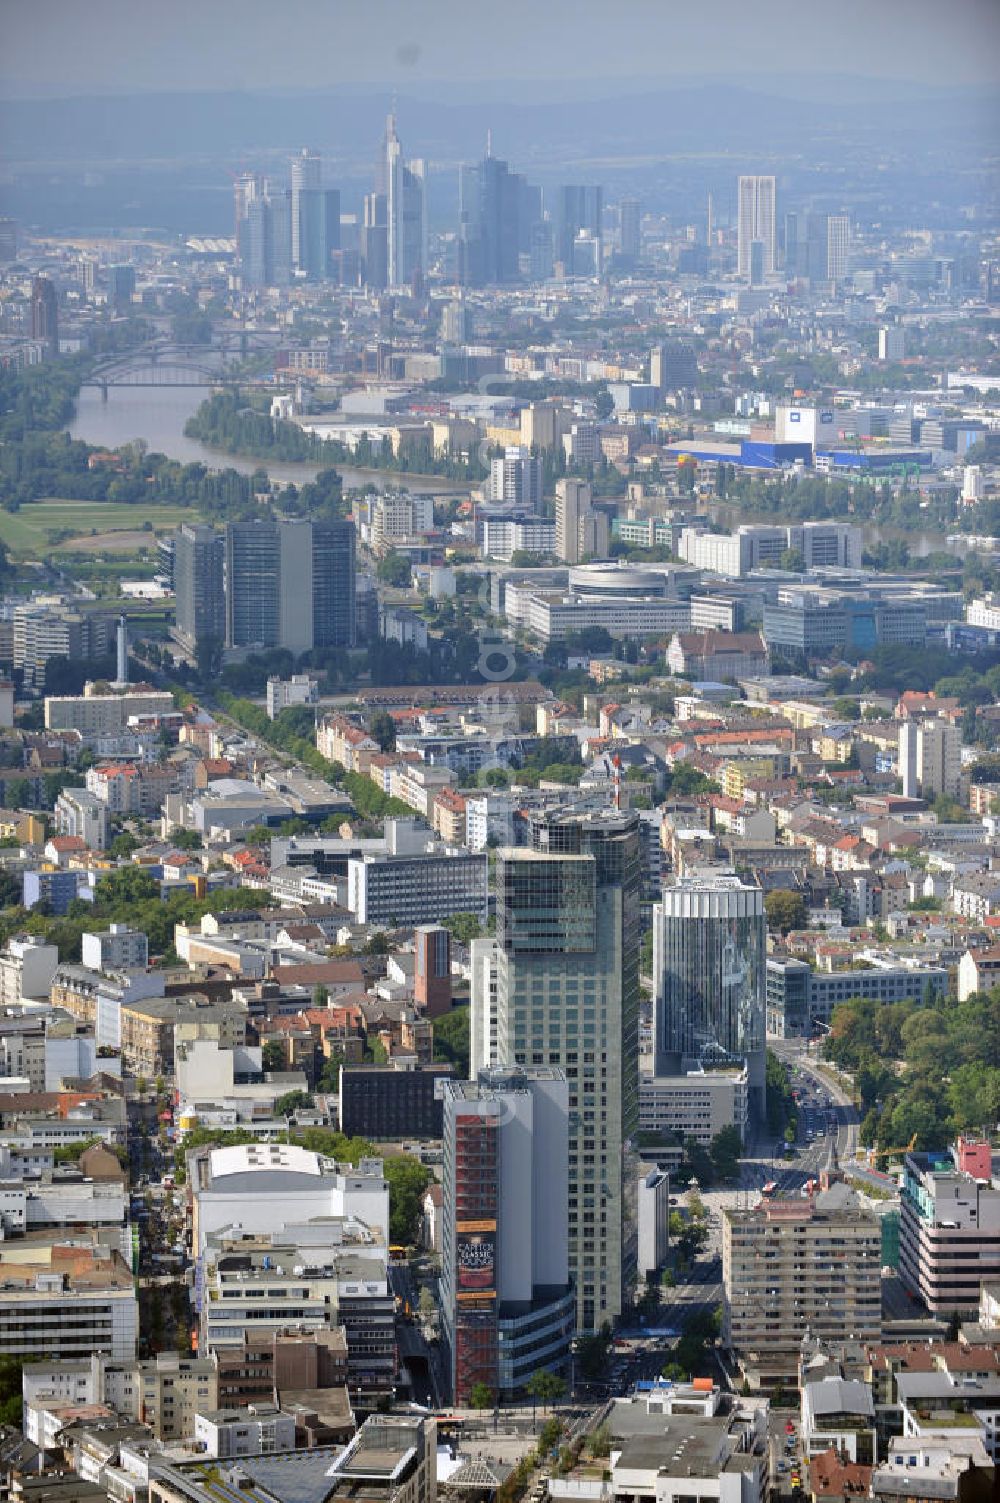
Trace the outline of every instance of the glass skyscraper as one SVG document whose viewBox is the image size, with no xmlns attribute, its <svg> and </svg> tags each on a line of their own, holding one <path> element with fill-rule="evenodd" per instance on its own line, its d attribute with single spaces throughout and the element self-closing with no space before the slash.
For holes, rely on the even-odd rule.
<svg viewBox="0 0 1000 1503">
<path fill-rule="evenodd" d="M 747 1062 L 749 1086 L 758 1112 L 763 1106 L 765 1044 L 766 923 L 762 891 L 729 872 L 693 876 L 663 890 L 662 901 L 653 908 L 656 1075 L 667 1075 L 691 1068 Z"/>
</svg>

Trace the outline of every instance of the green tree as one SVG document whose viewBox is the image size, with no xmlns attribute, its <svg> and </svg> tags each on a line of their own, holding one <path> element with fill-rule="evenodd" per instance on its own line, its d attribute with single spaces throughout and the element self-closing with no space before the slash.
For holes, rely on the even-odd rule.
<svg viewBox="0 0 1000 1503">
<path fill-rule="evenodd" d="M 709 1150 L 717 1177 L 722 1180 L 731 1180 L 739 1173 L 739 1161 L 743 1148 L 740 1132 L 735 1126 L 729 1125 L 721 1129 L 712 1139 Z"/>
<path fill-rule="evenodd" d="M 458 943 L 464 946 L 468 946 L 472 940 L 480 937 L 483 932 L 481 924 L 477 916 L 470 912 L 459 912 L 445 919 L 444 923 Z"/>
<path fill-rule="evenodd" d="M 292 1117 L 298 1110 L 312 1108 L 314 1104 L 312 1096 L 300 1088 L 286 1093 L 275 1100 L 274 1111 L 276 1116 Z"/>
<path fill-rule="evenodd" d="M 470 1010 L 468 1006 L 460 1006 L 434 1019 L 432 1023 L 434 1060 L 453 1064 L 457 1078 L 467 1078 L 470 1064 Z"/>
<path fill-rule="evenodd" d="M 472 1386 L 469 1395 L 469 1401 L 470 1407 L 476 1410 L 488 1410 L 494 1408 L 494 1397 L 493 1390 L 484 1382 L 480 1381 Z"/>
<path fill-rule="evenodd" d="M 396 747 L 396 726 L 392 716 L 387 711 L 379 710 L 372 714 L 368 721 L 367 727 L 369 735 L 375 739 L 383 752 L 393 752 Z"/>
<path fill-rule="evenodd" d="M 801 893 L 786 889 L 776 889 L 766 893 L 764 901 L 768 924 L 771 930 L 783 934 L 805 927 L 807 916 L 805 899 Z"/>
<path fill-rule="evenodd" d="M 411 581 L 411 567 L 408 559 L 395 551 L 390 551 L 379 562 L 377 566 L 377 576 L 380 581 L 394 587 L 401 588 L 408 586 Z"/>
<path fill-rule="evenodd" d="M 287 1058 L 284 1044 L 279 1040 L 269 1040 L 262 1046 L 262 1064 L 265 1071 L 270 1072 L 281 1072 L 286 1068 Z"/>
<path fill-rule="evenodd" d="M 422 1214 L 424 1194 L 431 1179 L 430 1171 L 418 1159 L 408 1154 L 386 1156 L 384 1163 L 384 1173 L 389 1187 L 390 1209 L 390 1239 L 394 1244 L 406 1246 L 416 1243 Z"/>
</svg>

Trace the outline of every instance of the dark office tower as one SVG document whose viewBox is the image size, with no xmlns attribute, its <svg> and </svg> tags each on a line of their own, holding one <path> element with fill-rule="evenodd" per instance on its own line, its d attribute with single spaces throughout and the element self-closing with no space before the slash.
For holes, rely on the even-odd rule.
<svg viewBox="0 0 1000 1503">
<path fill-rule="evenodd" d="M 305 191 L 320 190 L 322 182 L 321 158 L 315 153 L 304 148 L 291 162 L 291 257 L 293 270 L 307 270 L 302 247 L 302 205 L 301 196 Z"/>
<path fill-rule="evenodd" d="M 572 273 L 574 262 L 574 245 L 581 232 L 597 241 L 600 248 L 603 201 L 603 188 L 574 185 L 564 185 L 558 189 L 556 228 L 556 259 L 562 263 L 566 272 Z M 600 272 L 600 254 L 598 249 L 598 270 Z"/>
<path fill-rule="evenodd" d="M 136 284 L 135 269 L 130 265 L 121 264 L 108 267 L 108 295 L 110 303 L 115 312 L 121 312 L 131 306 Z"/>
<path fill-rule="evenodd" d="M 45 343 L 50 354 L 57 355 L 59 350 L 58 331 L 58 309 L 56 289 L 51 280 L 45 277 L 37 276 L 32 283 L 31 304 L 31 335 L 33 339 Z"/>
<path fill-rule="evenodd" d="M 230 647 L 279 646 L 280 600 L 281 575 L 278 524 L 270 517 L 229 523 L 226 530 L 226 645 Z"/>
<path fill-rule="evenodd" d="M 548 222 L 540 221 L 532 225 L 529 251 L 531 281 L 547 280 L 552 277 L 554 269 L 554 252 L 552 227 Z"/>
<path fill-rule="evenodd" d="M 364 200 L 364 211 L 361 238 L 361 255 L 363 280 L 368 287 L 378 290 L 387 287 L 388 269 L 388 234 L 386 220 L 386 202 L 384 196 L 376 192 L 366 196 Z"/>
<path fill-rule="evenodd" d="M 790 277 L 798 276 L 800 270 L 799 259 L 801 246 L 800 237 L 800 217 L 797 211 L 788 211 L 784 217 L 784 263 L 786 274 Z"/>
<path fill-rule="evenodd" d="M 313 281 L 330 279 L 334 254 L 340 249 L 340 194 L 338 190 L 315 188 L 304 188 L 298 193 L 297 218 L 294 192 L 292 212 L 293 240 L 297 225 L 298 245 L 298 259 L 294 264 Z"/>
<path fill-rule="evenodd" d="M 750 260 L 749 279 L 751 286 L 760 286 L 764 280 L 766 260 L 766 247 L 764 242 L 760 240 L 753 240 L 750 246 Z"/>
<path fill-rule="evenodd" d="M 18 226 L 16 220 L 3 216 L 0 220 L 0 262 L 10 262 L 17 259 L 17 240 Z"/>
<path fill-rule="evenodd" d="M 355 527 L 349 519 L 312 522 L 313 637 L 315 646 L 352 647 L 356 641 L 355 572 Z"/>
<path fill-rule="evenodd" d="M 536 813 L 530 820 L 528 846 L 499 850 L 496 868 L 497 930 L 494 954 L 496 1053 L 504 1067 L 555 1067 L 565 1072 L 569 1086 L 569 1259 L 576 1292 L 578 1329 L 591 1332 L 628 1309 L 637 1257 L 631 1139 L 637 1128 L 640 864 L 639 823 L 636 813 L 580 805 Z"/>
<path fill-rule="evenodd" d="M 624 261 L 633 264 L 641 258 L 641 204 L 637 198 L 626 198 L 621 201 L 619 209 L 620 227 L 620 255 Z"/>
<path fill-rule="evenodd" d="M 200 646 L 213 642 L 221 648 L 225 637 L 226 623 L 224 584 L 225 538 L 207 525 L 184 523 L 175 535 L 173 553 L 173 575 L 176 600 L 176 637 L 189 651 L 196 652 Z"/>
<path fill-rule="evenodd" d="M 541 219 L 541 199 L 539 190 L 529 185 L 521 175 L 510 173 L 507 161 L 494 157 L 488 147 L 487 155 L 477 165 L 461 167 L 460 175 L 459 280 L 466 285 L 482 286 L 515 282 L 520 274 L 520 253 L 531 254 L 533 228 Z"/>
<path fill-rule="evenodd" d="M 690 345 L 675 342 L 659 344 L 652 348 L 650 362 L 650 383 L 662 392 L 675 391 L 694 387 L 697 382 L 697 361 L 694 351 Z"/>
</svg>

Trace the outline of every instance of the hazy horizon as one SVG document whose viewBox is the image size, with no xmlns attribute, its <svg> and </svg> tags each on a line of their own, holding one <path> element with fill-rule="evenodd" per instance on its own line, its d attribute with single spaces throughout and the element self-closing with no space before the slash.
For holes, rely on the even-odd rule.
<svg viewBox="0 0 1000 1503">
<path fill-rule="evenodd" d="M 0 67 L 0 95 L 10 100 L 153 92 L 239 92 L 385 88 L 418 91 L 448 84 L 459 98 L 477 84 L 549 84 L 572 92 L 591 83 L 660 87 L 729 78 L 794 82 L 837 78 L 944 89 L 978 88 L 1000 83 L 1000 5 L 991 0 L 876 0 L 838 0 L 833 8 L 813 0 L 758 0 L 751 8 L 737 0 L 706 0 L 694 8 L 664 0 L 621 0 L 613 12 L 574 0 L 548 0 L 543 9 L 528 0 L 510 0 L 502 15 L 478 0 L 290 0 L 279 7 L 257 0 L 175 0 L 161 11 L 129 0 L 92 0 L 83 8 L 68 0 L 10 0 L 5 9 L 5 56 Z"/>
</svg>

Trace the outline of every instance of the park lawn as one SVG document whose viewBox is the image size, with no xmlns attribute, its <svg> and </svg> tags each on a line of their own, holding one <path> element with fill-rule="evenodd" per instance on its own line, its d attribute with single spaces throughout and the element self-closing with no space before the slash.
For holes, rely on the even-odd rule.
<svg viewBox="0 0 1000 1503">
<path fill-rule="evenodd" d="M 168 504 L 150 507 L 117 503 L 50 499 L 23 505 L 17 513 L 0 510 L 0 538 L 12 554 L 23 556 L 37 554 L 44 556 L 51 550 L 50 533 L 55 530 L 72 530 L 75 540 L 73 544 L 74 551 L 86 551 L 90 533 L 106 534 L 112 529 L 139 530 L 148 519 L 156 533 L 172 530 L 182 521 L 198 521 L 197 508 Z M 94 546 L 97 551 L 107 544 L 107 539 L 94 538 Z"/>
</svg>

